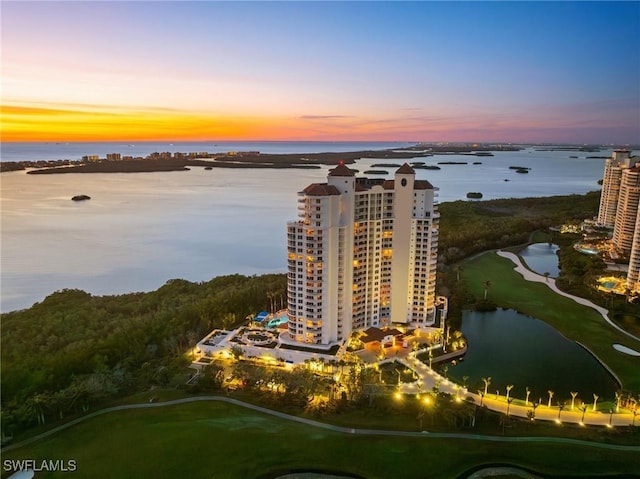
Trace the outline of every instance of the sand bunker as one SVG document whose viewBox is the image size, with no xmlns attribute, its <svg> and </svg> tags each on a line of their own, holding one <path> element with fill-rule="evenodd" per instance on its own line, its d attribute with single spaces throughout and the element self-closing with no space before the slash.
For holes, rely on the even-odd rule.
<svg viewBox="0 0 640 479">
<path fill-rule="evenodd" d="M 618 344 L 613 344 L 613 348 L 620 352 L 630 355 L 635 356 L 640 356 L 640 352 L 634 350 L 625 346 Z"/>
</svg>

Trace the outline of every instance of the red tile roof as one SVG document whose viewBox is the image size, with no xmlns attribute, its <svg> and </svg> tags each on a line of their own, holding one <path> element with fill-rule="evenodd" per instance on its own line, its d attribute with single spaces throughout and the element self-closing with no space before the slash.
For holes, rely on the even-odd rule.
<svg viewBox="0 0 640 479">
<path fill-rule="evenodd" d="M 409 164 L 405 162 L 396 172 L 396 174 L 411 174 L 415 175 L 415 171 Z"/>
<path fill-rule="evenodd" d="M 404 333 L 395 328 L 389 329 L 382 329 L 374 327 L 371 327 L 364 331 L 364 336 L 360 339 L 364 344 L 375 341 L 381 341 L 387 336 L 403 336 Z"/>
<path fill-rule="evenodd" d="M 414 190 L 418 190 L 433 189 L 433 185 L 427 180 L 414 180 Z M 390 190 L 394 189 L 394 184 L 395 184 L 394 180 L 386 180 L 383 185 L 383 189 Z"/>
<path fill-rule="evenodd" d="M 340 195 L 339 190 L 335 186 L 329 185 L 325 183 L 320 184 L 318 183 L 313 183 L 306 187 L 303 192 L 310 196 L 321 196 Z"/>
<path fill-rule="evenodd" d="M 329 176 L 339 176 L 350 177 L 355 175 L 355 172 L 350 169 L 342 163 L 341 163 L 336 167 L 330 171 Z"/>
<path fill-rule="evenodd" d="M 433 189 L 433 186 L 429 181 L 425 180 L 415 180 L 414 183 L 414 189 L 416 190 Z"/>
</svg>

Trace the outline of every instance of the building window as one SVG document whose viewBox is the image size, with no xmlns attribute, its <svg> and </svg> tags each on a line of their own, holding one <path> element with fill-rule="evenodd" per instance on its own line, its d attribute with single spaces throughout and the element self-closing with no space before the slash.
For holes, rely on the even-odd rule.
<svg viewBox="0 0 640 479">
<path fill-rule="evenodd" d="M 404 187 L 407 185 L 407 181 L 406 178 L 403 178 L 401 181 L 401 186 Z"/>
</svg>

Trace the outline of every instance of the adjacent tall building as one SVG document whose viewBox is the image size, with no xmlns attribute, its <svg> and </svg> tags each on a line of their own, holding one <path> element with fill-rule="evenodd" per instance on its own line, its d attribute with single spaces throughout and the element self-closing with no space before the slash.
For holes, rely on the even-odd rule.
<svg viewBox="0 0 640 479">
<path fill-rule="evenodd" d="M 640 292 L 640 157 L 631 157 L 629 150 L 615 150 L 610 158 L 606 160 L 605 165 L 601 197 L 598 215 L 598 225 L 613 228 L 612 244 L 620 251 L 629 256 L 629 262 L 626 287 L 633 292 Z"/>
<path fill-rule="evenodd" d="M 640 208 L 638 208 L 636 220 L 636 226 L 632 244 L 631 252 L 629 256 L 629 261 L 626 286 L 630 291 L 636 293 L 640 292 L 640 226 Z"/>
<path fill-rule="evenodd" d="M 436 302 L 435 289 L 438 237 L 438 213 L 435 188 L 426 180 L 415 180 L 415 172 L 407 163 L 397 170 L 392 181 L 356 179 L 353 171 L 341 163 L 328 175 L 327 183 L 313 183 L 298 194 L 299 219 L 288 223 L 288 296 L 289 336 L 293 341 L 322 345 L 330 345 L 346 339 L 352 331 L 370 327 L 397 324 L 432 325 L 436 318 Z"/>
<path fill-rule="evenodd" d="M 632 160 L 628 150 L 615 150 L 610 158 L 605 161 L 605 166 L 603 180 L 602 190 L 597 221 L 599 225 L 611 228 L 614 228 L 622 177 L 622 172 L 626 169 L 632 167 Z"/>
<path fill-rule="evenodd" d="M 640 168 L 635 166 L 623 169 L 620 183 L 618 203 L 614 223 L 613 237 L 612 240 L 614 245 L 626 255 L 630 254 L 637 223 L 637 216 L 640 199 Z"/>
</svg>

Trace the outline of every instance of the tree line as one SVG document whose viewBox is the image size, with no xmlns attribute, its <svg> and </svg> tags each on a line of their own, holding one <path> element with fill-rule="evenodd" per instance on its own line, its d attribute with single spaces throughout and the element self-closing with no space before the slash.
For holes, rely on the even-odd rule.
<svg viewBox="0 0 640 479">
<path fill-rule="evenodd" d="M 112 296 L 94 296 L 79 290 L 57 291 L 29 309 L 2 314 L 2 365 L 2 433 L 9 433 L 81 412 L 115 397 L 145 390 L 150 387 L 185 384 L 188 361 L 184 353 L 208 332 L 216 328 L 232 328 L 245 321 L 246 317 L 268 307 L 271 298 L 286 290 L 286 276 L 281 274 L 258 276 L 233 275 L 218 277 L 201 284 L 178 279 L 171 280 L 156 291 Z"/>
</svg>

